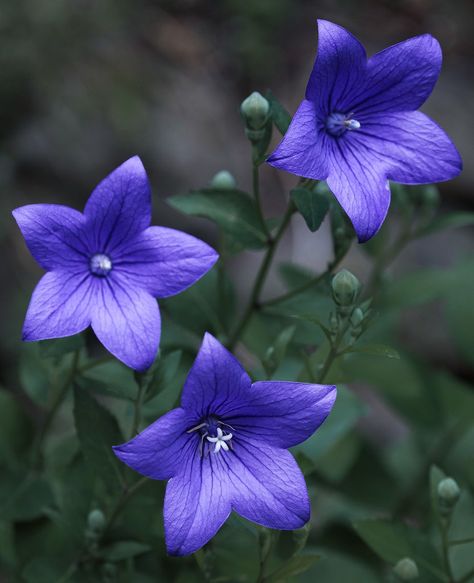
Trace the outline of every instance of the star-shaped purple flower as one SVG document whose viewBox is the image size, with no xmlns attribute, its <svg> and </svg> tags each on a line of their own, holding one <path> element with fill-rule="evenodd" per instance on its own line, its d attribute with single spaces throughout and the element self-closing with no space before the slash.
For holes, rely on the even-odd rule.
<svg viewBox="0 0 474 583">
<path fill-rule="evenodd" d="M 428 34 L 412 38 L 381 51 L 368 59 L 360 42 L 342 27 L 323 20 L 318 20 L 319 37 L 317 58 L 306 89 L 305 98 L 299 107 L 283 140 L 268 160 L 271 165 L 303 177 L 325 180 L 350 218 L 361 242 L 368 240 L 377 232 L 384 220 L 390 203 L 389 180 L 407 184 L 421 184 L 449 180 L 460 173 L 462 164 L 458 151 L 443 130 L 427 116 L 417 110 L 431 93 L 440 72 L 442 57 L 439 43 Z"/>
<path fill-rule="evenodd" d="M 215 251 L 203 242 L 189 235 L 169 228 L 151 226 L 151 191 L 147 176 L 140 159 L 134 156 L 116 169 L 95 188 L 86 205 L 83 213 L 62 205 L 44 204 L 27 205 L 14 210 L 13 214 L 20 228 L 32 255 L 47 272 L 34 290 L 26 316 L 23 331 L 23 340 L 30 341 L 57 338 L 77 334 L 91 325 L 98 338 L 111 353 L 134 370 L 145 370 L 153 362 L 159 345 L 161 326 L 159 309 L 155 298 L 162 298 L 179 293 L 194 283 L 210 269 L 218 257 Z"/>
<path fill-rule="evenodd" d="M 131 468 L 150 478 L 168 480 L 164 504 L 165 535 L 168 552 L 173 555 L 186 555 L 197 551 L 215 535 L 233 510 L 249 520 L 273 529 L 296 529 L 302 527 L 310 518 L 310 504 L 303 476 L 294 459 L 287 449 L 307 439 L 323 422 L 331 410 L 336 397 L 336 388 L 332 386 L 274 381 L 253 383 L 240 364 L 212 335 L 206 333 L 198 355 L 184 385 L 180 407 L 169 412 L 127 443 L 114 447 L 115 454 Z"/>
</svg>

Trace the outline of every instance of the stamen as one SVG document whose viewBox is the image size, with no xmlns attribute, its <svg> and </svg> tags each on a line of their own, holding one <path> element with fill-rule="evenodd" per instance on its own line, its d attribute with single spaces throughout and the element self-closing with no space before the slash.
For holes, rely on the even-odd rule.
<svg viewBox="0 0 474 583">
<path fill-rule="evenodd" d="M 361 126 L 360 122 L 352 117 L 354 113 L 352 112 L 348 114 L 338 113 L 332 113 L 327 117 L 325 126 L 328 133 L 333 136 L 336 137 L 342 136 L 347 130 L 358 130 Z"/>
<path fill-rule="evenodd" d="M 344 122 L 344 124 L 347 128 L 349 130 L 355 130 L 360 129 L 361 125 L 357 120 L 353 119 L 349 119 Z"/>
<path fill-rule="evenodd" d="M 110 258 L 106 255 L 102 253 L 97 253 L 91 257 L 89 267 L 90 265 L 90 271 L 95 275 L 101 277 L 106 277 L 112 269 L 112 262 Z"/>
</svg>

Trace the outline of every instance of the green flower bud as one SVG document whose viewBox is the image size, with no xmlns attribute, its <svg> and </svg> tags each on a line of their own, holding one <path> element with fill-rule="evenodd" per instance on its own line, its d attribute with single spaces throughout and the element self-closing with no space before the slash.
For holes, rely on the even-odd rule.
<svg viewBox="0 0 474 583">
<path fill-rule="evenodd" d="M 223 190 L 230 190 L 236 188 L 236 183 L 235 179 L 231 173 L 226 170 L 221 170 L 213 177 L 210 183 L 211 188 Z"/>
<path fill-rule="evenodd" d="M 101 532 L 105 527 L 106 523 L 106 519 L 104 514 L 100 509 L 95 509 L 89 513 L 87 520 L 88 526 L 91 531 L 96 532 Z"/>
<path fill-rule="evenodd" d="M 419 575 L 418 569 L 416 563 L 410 558 L 406 557 L 397 562 L 397 563 L 394 567 L 394 573 L 398 576 L 400 580 L 405 581 L 411 581 L 416 579 Z"/>
<path fill-rule="evenodd" d="M 352 273 L 347 270 L 343 269 L 334 276 L 332 282 L 332 288 L 334 300 L 339 306 L 345 307 L 353 305 L 360 291 L 360 285 L 359 281 Z"/>
<path fill-rule="evenodd" d="M 360 307 L 356 307 L 353 311 L 351 315 L 350 320 L 352 327 L 355 328 L 359 327 L 362 322 L 364 318 L 364 314 Z"/>
<path fill-rule="evenodd" d="M 253 92 L 241 103 L 241 113 L 248 127 L 253 130 L 258 130 L 264 127 L 267 123 L 270 109 L 270 105 L 267 99 L 266 99 L 258 92 Z"/>
<path fill-rule="evenodd" d="M 429 208 L 433 208 L 438 206 L 440 201 L 440 197 L 439 192 L 436 186 L 432 185 L 427 185 L 422 188 L 421 196 L 421 200 L 422 204 Z"/>
<path fill-rule="evenodd" d="M 439 499 L 440 510 L 442 514 L 449 514 L 457 502 L 459 498 L 460 494 L 460 490 L 458 485 L 454 479 L 449 477 L 440 481 L 437 488 L 438 499 Z"/>
</svg>

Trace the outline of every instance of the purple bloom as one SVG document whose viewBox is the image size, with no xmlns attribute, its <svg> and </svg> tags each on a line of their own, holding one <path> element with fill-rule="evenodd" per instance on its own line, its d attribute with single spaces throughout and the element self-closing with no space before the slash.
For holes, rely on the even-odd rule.
<svg viewBox="0 0 474 583">
<path fill-rule="evenodd" d="M 459 174 L 462 164 L 459 154 L 449 138 L 442 129 L 423 113 L 416 111 L 429 96 L 440 73 L 442 56 L 439 44 L 430 34 L 415 37 L 388 48 L 367 59 L 363 45 L 344 28 L 323 20 L 318 20 L 319 40 L 317 58 L 306 89 L 306 93 L 283 140 L 268 160 L 271 165 L 307 178 L 325 180 L 352 221 L 361 242 L 370 239 L 381 226 L 388 210 L 390 199 L 389 180 L 407 184 L 421 184 L 448 180 Z"/>
<path fill-rule="evenodd" d="M 173 555 L 185 555 L 195 552 L 214 536 L 233 510 L 249 520 L 270 528 L 281 529 L 296 529 L 302 527 L 310 518 L 310 504 L 303 476 L 294 459 L 287 449 L 307 439 L 323 422 L 331 410 L 336 397 L 335 386 L 273 381 L 253 383 L 240 364 L 212 335 L 206 333 L 200 350 L 184 386 L 180 407 L 171 411 L 156 421 L 128 443 L 114 447 L 115 454 L 131 468 L 151 478 L 168 480 L 164 504 L 165 535 L 168 552 Z"/>
<path fill-rule="evenodd" d="M 169 228 L 151 226 L 151 193 L 148 178 L 139 157 L 133 157 L 116 169 L 95 188 L 86 205 L 83 213 L 62 205 L 38 204 L 24 206 L 12 211 L 33 256 L 47 272 L 39 282 L 32 296 L 24 324 L 23 339 L 27 341 L 56 338 L 77 334 L 91 325 L 96 335 L 108 350 L 131 368 L 143 370 L 151 365 L 158 349 L 161 329 L 159 309 L 155 297 L 162 298 L 179 293 L 194 283 L 210 269 L 217 259 L 217 253 L 205 243 L 189 235 Z"/>
</svg>

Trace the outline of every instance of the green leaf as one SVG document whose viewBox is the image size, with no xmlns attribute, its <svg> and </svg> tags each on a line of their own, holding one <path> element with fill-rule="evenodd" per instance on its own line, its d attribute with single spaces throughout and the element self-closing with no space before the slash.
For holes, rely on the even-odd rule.
<svg viewBox="0 0 474 583">
<path fill-rule="evenodd" d="M 318 432 L 314 434 L 307 440 L 293 449 L 297 452 L 301 452 L 315 464 L 342 438 L 352 429 L 359 419 L 365 412 L 365 408 L 358 398 L 344 386 L 338 386 L 338 392 L 335 404 L 328 418 Z"/>
<path fill-rule="evenodd" d="M 23 345 L 20 360 L 19 376 L 22 388 L 31 399 L 38 405 L 42 407 L 47 406 L 51 382 L 50 374 L 48 362 L 39 357 L 39 352 L 36 345 L 27 343 Z"/>
<path fill-rule="evenodd" d="M 305 554 L 303 555 L 296 555 L 291 558 L 272 573 L 263 579 L 265 583 L 280 583 L 285 581 L 289 578 L 303 573 L 313 566 L 315 562 L 319 560 L 320 556 L 316 554 Z"/>
<path fill-rule="evenodd" d="M 182 350 L 176 350 L 164 355 L 160 356 L 158 363 L 152 372 L 151 378 L 149 379 L 145 401 L 146 402 L 160 393 L 166 390 L 176 377 L 183 353 Z"/>
<path fill-rule="evenodd" d="M 197 216 L 209 219 L 216 223 L 237 248 L 262 249 L 266 244 L 266 236 L 263 229 L 256 206 L 253 200 L 247 193 L 234 189 L 223 190 L 213 189 L 203 189 L 184 195 L 177 195 L 166 199 L 170 205 L 183 213 L 193 216 Z"/>
<path fill-rule="evenodd" d="M 278 100 L 274 97 L 273 93 L 269 89 L 265 96 L 270 104 L 270 114 L 273 122 L 283 136 L 286 132 L 291 122 L 291 116 L 288 112 Z"/>
<path fill-rule="evenodd" d="M 84 337 L 80 334 L 76 334 L 76 335 L 64 338 L 45 340 L 39 341 L 39 347 L 40 357 L 47 358 L 58 358 L 64 356 L 64 355 L 81 349 L 84 345 Z"/>
<path fill-rule="evenodd" d="M 355 530 L 366 543 L 379 557 L 388 562 L 394 564 L 403 558 L 411 555 L 412 549 L 407 537 L 406 528 L 399 525 L 395 525 L 387 521 L 377 520 L 367 520 L 354 523 Z"/>
<path fill-rule="evenodd" d="M 121 363 L 115 360 L 110 360 L 85 371 L 76 381 L 77 385 L 86 390 L 95 393 L 116 398 L 134 401 L 137 395 L 137 388 L 134 380 L 132 371 Z"/>
<path fill-rule="evenodd" d="M 14 528 L 12 524 L 2 520 L 0 523 L 0 565 L 3 564 L 9 567 L 13 567 L 17 561 L 14 536 Z"/>
<path fill-rule="evenodd" d="M 352 353 L 361 353 L 374 356 L 378 356 L 395 359 L 399 359 L 400 357 L 399 353 L 394 349 L 388 346 L 381 344 L 371 344 L 369 345 L 361 345 L 363 346 L 356 345 L 344 351 L 345 354 Z"/>
<path fill-rule="evenodd" d="M 352 552 L 345 554 L 327 548 L 317 549 L 321 556 L 321 560 L 316 563 L 313 567 L 304 574 L 298 577 L 297 582 L 300 583 L 380 583 L 381 580 L 379 574 L 374 572 L 366 563 L 354 558 Z"/>
<path fill-rule="evenodd" d="M 474 212 L 453 212 L 455 213 L 444 214 L 441 216 L 436 218 L 428 225 L 422 228 L 416 232 L 416 238 L 420 238 L 437 232 L 443 230 L 453 228 L 457 228 L 474 225 Z"/>
<path fill-rule="evenodd" d="M 49 483 L 43 478 L 37 478 L 16 473 L 8 474 L 2 471 L 2 479 L 0 483 L 0 515 L 3 520 L 24 522 L 36 519 L 44 515 L 46 510 L 54 505 L 54 499 Z"/>
<path fill-rule="evenodd" d="M 289 326 L 280 332 L 273 345 L 269 347 L 263 360 L 263 364 L 268 376 L 272 376 L 284 358 L 288 347 L 292 339 L 296 329 L 296 326 Z"/>
<path fill-rule="evenodd" d="M 120 541 L 109 544 L 102 549 L 100 554 L 105 559 L 112 562 L 116 562 L 131 558 L 145 553 L 151 551 L 151 546 L 146 544 L 141 543 L 134 541 Z"/>
<path fill-rule="evenodd" d="M 19 457 L 27 448 L 30 443 L 33 432 L 33 429 L 31 421 L 18 402 L 9 391 L 0 389 L 0 463 L 4 462 L 8 465 L 13 465 L 17 463 Z"/>
<path fill-rule="evenodd" d="M 101 405 L 86 391 L 76 387 L 74 391 L 74 416 L 76 428 L 82 450 L 92 472 L 102 479 L 107 488 L 112 492 L 116 491 L 121 485 L 121 467 L 116 457 L 113 453 L 112 446 L 122 443 L 123 439 L 117 421 L 108 410 Z"/>
<path fill-rule="evenodd" d="M 318 230 L 322 223 L 329 209 L 329 203 L 327 197 L 315 191 L 300 187 L 294 189 L 289 193 L 298 210 L 303 217 L 310 231 L 314 232 Z"/>
</svg>

